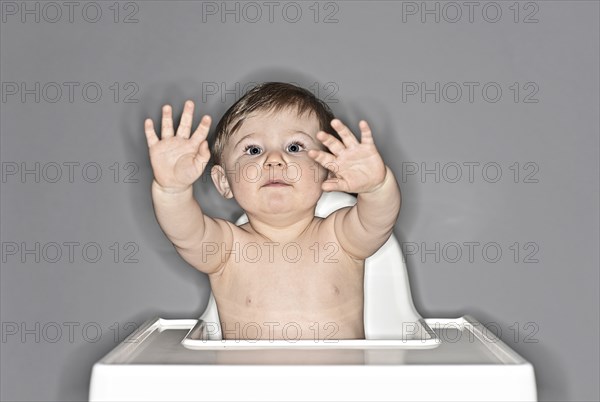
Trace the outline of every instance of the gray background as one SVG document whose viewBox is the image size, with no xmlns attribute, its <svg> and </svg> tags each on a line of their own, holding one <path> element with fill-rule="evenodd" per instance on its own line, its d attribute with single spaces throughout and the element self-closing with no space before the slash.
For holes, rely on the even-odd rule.
<svg viewBox="0 0 600 402">
<path fill-rule="evenodd" d="M 599 123 L 599 4 L 594 1 L 538 1 L 536 10 L 522 1 L 517 24 L 509 2 L 497 2 L 504 13 L 496 24 L 483 19 L 481 1 L 470 24 L 465 13 L 456 23 L 403 14 L 401 1 L 348 1 L 321 3 L 317 24 L 309 3 L 301 3 L 302 17 L 295 24 L 284 20 L 280 2 L 271 23 L 266 14 L 253 23 L 254 10 L 240 8 L 240 21 L 203 14 L 201 1 L 136 1 L 137 11 L 122 2 L 117 24 L 109 2 L 96 2 L 103 10 L 102 18 L 94 24 L 82 18 L 82 2 L 70 24 L 67 14 L 54 23 L 5 14 L 1 27 L 1 82 L 27 85 L 78 82 L 73 103 L 65 92 L 57 102 L 32 96 L 6 95 L 1 104 L 1 156 L 5 176 L 13 163 L 50 164 L 38 184 L 32 176 L 6 175 L 1 192 L 1 239 L 4 245 L 46 246 L 46 255 L 22 257 L 5 252 L 1 272 L 1 398 L 8 400 L 78 400 L 87 398 L 91 366 L 136 327 L 154 314 L 167 318 L 193 318 L 201 315 L 208 297 L 208 279 L 180 259 L 156 222 L 150 198 L 151 172 L 143 130 L 143 118 L 159 119 L 162 104 L 173 104 L 178 122 L 185 99 L 196 101 L 195 127 L 203 113 L 212 114 L 214 128 L 221 114 L 242 94 L 234 90 L 249 83 L 269 80 L 292 81 L 309 87 L 329 103 L 337 116 L 356 130 L 360 119 L 370 122 L 378 148 L 400 183 L 404 202 L 394 235 L 405 245 L 419 244 L 420 252 L 405 254 L 416 308 L 425 317 L 457 317 L 471 313 L 535 366 L 540 400 L 598 400 L 599 350 L 598 201 Z M 479 82 L 473 102 L 468 102 L 466 91 L 458 102 L 450 102 L 452 88 L 437 104 L 429 94 L 423 103 L 417 95 L 402 99 L 402 82 L 425 82 L 428 88 L 449 83 Z M 207 214 L 232 219 L 241 212 L 235 202 L 223 202 L 209 180 L 196 182 L 195 193 Z M 409 162 L 431 169 L 439 162 L 441 177 L 410 175 L 403 179 Z M 103 254 L 96 264 L 84 260 L 81 247 L 91 241 L 99 244 Z M 82 165 L 92 162 L 103 168 L 101 179 L 94 183 L 82 179 Z M 482 85 L 496 82 L 503 91 L 499 102 L 489 102 L 482 97 Z M 51 243 L 80 242 L 70 263 L 65 245 L 57 263 Z M 104 91 L 97 103 L 82 97 L 81 88 L 92 81 Z M 480 242 L 471 262 L 465 245 L 457 262 L 455 243 Z M 502 177 L 493 183 L 494 168 L 483 178 L 482 167 L 491 162 L 502 168 Z M 136 263 L 124 263 L 128 241 L 137 244 Z M 536 103 L 524 102 L 528 81 L 537 84 Z M 139 168 L 132 176 L 138 183 L 124 183 L 129 161 Z M 482 246 L 494 241 L 503 253 L 496 263 L 494 248 L 482 254 Z M 134 103 L 124 102 L 128 82 L 135 83 Z M 62 166 L 62 179 L 52 184 L 54 173 L 52 162 Z M 70 184 L 66 162 L 80 163 Z M 209 92 L 212 83 L 223 85 L 233 93 Z M 453 183 L 454 162 L 463 168 L 461 179 Z M 469 183 L 466 162 L 479 162 Z M 509 87 L 517 81 L 521 89 L 516 103 Z M 534 11 L 538 23 L 523 23 L 524 17 Z M 121 90 L 115 102 L 110 88 L 116 81 Z M 121 250 L 116 263 L 111 245 L 116 241 Z M 111 166 L 117 161 L 120 175 L 116 184 Z M 423 247 L 433 249 L 439 243 L 437 255 L 422 253 Z M 137 23 L 122 22 L 132 10 Z M 517 183 L 510 167 L 519 162 Z M 330 12 L 338 22 L 323 22 Z M 514 244 L 521 250 L 515 262 Z M 47 8 L 48 20 L 56 13 Z M 455 11 L 446 8 L 448 20 Z M 69 324 L 75 329 L 69 340 Z"/>
</svg>

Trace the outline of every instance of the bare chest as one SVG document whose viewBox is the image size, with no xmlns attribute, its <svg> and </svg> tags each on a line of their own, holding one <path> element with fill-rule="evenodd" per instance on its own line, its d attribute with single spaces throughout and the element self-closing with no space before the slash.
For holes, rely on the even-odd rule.
<svg viewBox="0 0 600 402">
<path fill-rule="evenodd" d="M 362 308 L 363 302 L 364 264 L 347 256 L 336 241 L 319 241 L 269 242 L 254 240 L 234 242 L 225 266 L 220 275 L 211 275 L 210 280 L 220 312 L 229 317 L 274 317 L 282 315 L 302 317 L 332 314 L 338 315 L 344 311 L 352 311 L 356 313 Z"/>
</svg>

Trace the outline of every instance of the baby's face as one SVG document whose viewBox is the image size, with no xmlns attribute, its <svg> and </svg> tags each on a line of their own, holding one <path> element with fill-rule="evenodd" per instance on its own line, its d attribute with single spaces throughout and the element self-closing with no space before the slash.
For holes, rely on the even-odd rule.
<svg viewBox="0 0 600 402">
<path fill-rule="evenodd" d="M 227 198 L 234 197 L 247 214 L 256 214 L 266 218 L 274 214 L 282 214 L 292 216 L 312 210 L 322 194 L 321 185 L 328 175 L 327 170 L 306 155 L 309 149 L 326 149 L 315 136 L 320 129 L 318 121 L 314 114 L 298 116 L 296 110 L 284 110 L 276 113 L 255 112 L 246 119 L 240 128 L 229 140 L 223 150 L 222 159 L 225 169 L 225 175 L 213 174 L 213 179 L 221 194 Z M 278 185 L 268 185 L 273 179 L 282 183 Z M 217 167 L 219 172 L 223 172 L 222 167 Z"/>
</svg>

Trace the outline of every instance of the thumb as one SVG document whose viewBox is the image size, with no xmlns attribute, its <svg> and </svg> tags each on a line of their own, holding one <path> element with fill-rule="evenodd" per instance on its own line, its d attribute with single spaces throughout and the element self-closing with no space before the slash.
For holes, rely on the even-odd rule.
<svg viewBox="0 0 600 402">
<path fill-rule="evenodd" d="M 194 157 L 194 163 L 197 168 L 202 172 L 204 169 L 210 157 L 210 153 L 207 141 L 203 141 L 200 145 L 198 149 L 198 151 Z"/>
<path fill-rule="evenodd" d="M 323 182 L 321 187 L 323 191 L 329 192 L 334 191 L 345 191 L 342 189 L 341 180 L 339 179 L 334 177 L 330 179 L 328 179 Z"/>
</svg>

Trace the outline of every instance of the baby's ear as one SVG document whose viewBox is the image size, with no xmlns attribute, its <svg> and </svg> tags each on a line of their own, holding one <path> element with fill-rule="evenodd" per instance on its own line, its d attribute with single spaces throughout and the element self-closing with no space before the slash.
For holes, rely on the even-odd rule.
<svg viewBox="0 0 600 402">
<path fill-rule="evenodd" d="M 214 165 L 211 169 L 211 177 L 218 191 L 224 198 L 229 199 L 233 197 L 233 196 L 227 177 L 223 168 L 219 165 Z"/>
</svg>

